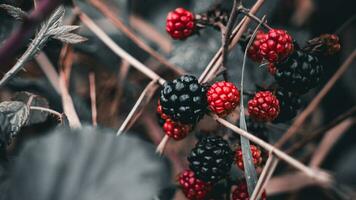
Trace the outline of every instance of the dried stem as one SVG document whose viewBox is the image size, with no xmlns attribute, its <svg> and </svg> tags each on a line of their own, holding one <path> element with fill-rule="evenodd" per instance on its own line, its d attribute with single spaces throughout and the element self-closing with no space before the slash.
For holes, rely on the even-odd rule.
<svg viewBox="0 0 356 200">
<path fill-rule="evenodd" d="M 80 20 L 105 44 L 116 54 L 122 58 L 126 60 L 134 67 L 138 70 L 145 74 L 147 76 L 152 80 L 156 80 L 161 84 L 162 84 L 166 81 L 160 77 L 160 76 L 143 64 L 133 57 L 120 47 L 102 30 L 91 18 L 81 11 L 80 11 L 79 7 L 75 7 L 75 12 L 78 12 Z"/>
<path fill-rule="evenodd" d="M 119 129 L 117 133 L 117 135 L 121 135 L 122 134 L 130 128 L 141 114 L 144 108 L 151 99 L 158 88 L 159 85 L 158 84 L 157 80 L 152 80 L 146 87 L 142 93 L 127 117 Z"/>
<path fill-rule="evenodd" d="M 314 131 L 309 134 L 306 135 L 302 140 L 298 141 L 295 143 L 288 149 L 286 151 L 287 154 L 291 154 L 293 153 L 300 148 L 317 137 L 326 132 L 330 129 L 337 125 L 347 118 L 351 116 L 354 116 L 356 111 L 356 106 L 355 106 L 350 109 L 336 118 L 335 120 L 325 126 Z"/>
<path fill-rule="evenodd" d="M 61 92 L 62 102 L 64 112 L 68 118 L 70 128 L 80 128 L 81 126 L 81 124 L 78 116 L 75 110 L 75 109 L 72 98 L 71 97 L 68 91 L 66 84 L 67 77 L 66 77 L 64 72 L 62 71 L 60 71 L 59 84 Z"/>
<path fill-rule="evenodd" d="M 270 152 L 268 159 L 260 176 L 256 186 L 250 200 L 256 200 L 260 198 L 262 194 L 267 183 L 273 174 L 274 171 L 277 166 L 279 160 L 272 154 Z"/>
<path fill-rule="evenodd" d="M 306 174 L 308 176 L 323 184 L 330 184 L 333 178 L 331 175 L 323 171 L 322 171 L 305 166 L 304 164 L 293 158 L 288 155 L 282 151 L 276 148 L 270 144 L 251 134 L 239 128 L 225 120 L 215 115 L 212 117 L 218 122 L 224 126 L 230 129 L 236 133 L 241 135 L 265 149 L 270 152 L 278 158 L 285 161 L 286 162 L 290 165 Z"/>
<path fill-rule="evenodd" d="M 156 153 L 159 153 L 157 154 L 162 155 L 164 152 L 165 148 L 168 143 L 169 140 L 169 136 L 166 135 L 165 134 L 163 138 L 157 147 L 156 149 Z"/>
<path fill-rule="evenodd" d="M 218 70 L 219 72 L 219 67 L 221 66 L 222 60 L 222 49 L 220 48 L 206 68 L 203 73 L 199 78 L 199 82 L 200 82 L 204 83 L 213 78 Z M 232 34 L 231 38 L 231 42 L 229 45 L 229 50 L 236 46 L 241 37 L 246 30 L 250 22 L 251 21 L 249 17 L 245 16 L 241 21 L 235 28 Z M 257 1 L 251 9 L 249 14 L 254 14 L 257 12 L 264 2 L 264 0 L 257 0 Z"/>
<path fill-rule="evenodd" d="M 24 42 L 28 40 L 31 36 L 35 30 L 38 25 L 48 16 L 49 16 L 56 7 L 59 6 L 62 1 L 60 0 L 42 0 L 30 14 L 24 19 L 24 23 L 10 36 L 2 46 L 0 50 L 0 63 L 5 64 L 10 60 L 15 57 L 15 53 L 23 46 Z M 27 57 L 22 57 L 22 59 L 26 58 Z"/>
<path fill-rule="evenodd" d="M 237 10 L 247 16 L 255 21 L 259 24 L 262 24 L 263 27 L 269 30 L 273 29 L 267 24 L 267 23 L 260 19 L 256 16 L 255 15 L 250 13 L 249 11 L 250 10 L 243 7 L 241 7 Z"/>
<path fill-rule="evenodd" d="M 320 166 L 320 165 L 325 158 L 326 156 L 333 146 L 344 133 L 354 124 L 356 123 L 355 118 L 350 118 L 352 119 L 347 119 L 327 132 L 320 143 L 318 147 L 314 152 L 309 165 L 312 167 L 316 167 Z"/>
<path fill-rule="evenodd" d="M 227 57 L 228 53 L 228 49 L 231 35 L 232 31 L 232 29 L 236 21 L 237 17 L 237 6 L 239 1 L 240 3 L 240 0 L 234 0 L 233 3 L 232 11 L 231 11 L 229 19 L 225 28 L 221 30 L 225 30 L 222 33 L 223 37 L 222 44 L 222 68 L 226 68 L 227 69 L 226 64 Z M 229 79 L 228 78 L 227 70 L 226 70 L 224 70 L 223 75 L 225 80 Z"/>
<path fill-rule="evenodd" d="M 96 94 L 95 79 L 95 75 L 92 71 L 89 75 L 89 79 L 90 93 L 91 104 L 92 116 L 92 123 L 95 128 L 97 125 L 97 113 L 96 98 Z"/>
<path fill-rule="evenodd" d="M 35 110 L 40 111 L 47 112 L 56 116 L 57 116 L 60 121 L 64 120 L 63 119 L 62 114 L 54 110 L 47 108 L 35 106 L 30 106 L 31 111 L 32 110 Z"/>
<path fill-rule="evenodd" d="M 356 56 L 356 50 L 353 50 L 353 51 L 340 67 L 330 79 L 327 83 L 314 99 L 312 101 L 304 111 L 297 117 L 292 125 L 282 137 L 276 142 L 275 146 L 278 147 L 282 147 L 292 136 L 296 134 L 298 130 L 307 118 L 316 108 L 331 89 L 339 78 L 345 73 L 348 68 L 353 62 Z"/>
<path fill-rule="evenodd" d="M 41 69 L 44 73 L 51 84 L 57 93 L 60 94 L 59 81 L 58 74 L 56 70 L 54 69 L 53 65 L 49 59 L 43 51 L 39 52 L 35 58 L 36 61 Z"/>
<path fill-rule="evenodd" d="M 172 64 L 165 58 L 153 49 L 148 45 L 141 39 L 128 27 L 118 18 L 116 16 L 104 2 L 99 0 L 90 0 L 90 3 L 94 6 L 105 16 L 123 33 L 133 42 L 147 53 L 150 55 L 160 63 L 173 71 L 177 74 L 180 75 L 184 74 L 184 70 L 181 69 Z"/>
</svg>

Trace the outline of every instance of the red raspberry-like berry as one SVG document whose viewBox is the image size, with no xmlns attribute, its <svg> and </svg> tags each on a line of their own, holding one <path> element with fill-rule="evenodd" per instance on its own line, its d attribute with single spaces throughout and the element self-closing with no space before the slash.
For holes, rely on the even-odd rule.
<svg viewBox="0 0 356 200">
<path fill-rule="evenodd" d="M 232 196 L 232 200 L 249 200 L 249 196 L 246 182 L 240 182 L 234 190 L 233 189 Z M 266 193 L 264 190 L 263 192 L 260 199 L 262 200 L 266 200 Z"/>
<path fill-rule="evenodd" d="M 263 59 L 263 57 L 259 52 L 260 47 L 262 43 L 261 41 L 264 41 L 266 37 L 266 34 L 261 31 L 258 31 L 256 34 L 255 40 L 252 43 L 247 52 L 249 58 L 257 62 L 261 62 Z"/>
<path fill-rule="evenodd" d="M 256 93 L 253 99 L 249 100 L 248 105 L 248 111 L 250 115 L 250 117 L 260 121 L 273 121 L 278 115 L 280 110 L 279 101 L 270 91 L 261 91 Z"/>
<path fill-rule="evenodd" d="M 168 119 L 164 122 L 163 129 L 166 134 L 167 135 L 175 140 L 180 140 L 184 138 L 188 135 L 191 130 L 191 125 L 183 124 L 182 124 L 178 122 L 173 122 L 172 120 Z"/>
<path fill-rule="evenodd" d="M 237 88 L 233 83 L 224 81 L 220 81 L 222 82 L 217 82 L 212 85 L 207 92 L 207 97 L 209 108 L 210 110 L 216 114 L 221 117 L 223 117 L 227 115 L 234 110 L 239 103 L 240 101 L 240 94 Z"/>
<path fill-rule="evenodd" d="M 256 167 L 262 164 L 262 153 L 260 149 L 256 146 L 254 145 L 250 145 L 250 147 L 252 155 L 254 166 Z M 237 150 L 236 148 L 235 157 L 235 161 L 238 167 L 242 170 L 244 170 L 243 156 L 241 147 L 240 146 Z"/>
<path fill-rule="evenodd" d="M 190 170 L 186 170 L 179 174 L 178 181 L 182 190 L 186 197 L 190 200 L 201 200 L 205 199 L 206 195 L 211 191 L 212 187 L 211 183 L 207 183 L 200 180 L 196 178 L 194 172 Z"/>
<path fill-rule="evenodd" d="M 272 63 L 283 60 L 285 58 L 293 52 L 294 48 L 292 37 L 284 30 L 276 29 L 272 29 L 267 33 L 265 34 L 261 32 L 258 33 L 255 40 L 251 46 L 248 51 L 250 58 L 258 62 L 260 62 L 264 59 Z"/>
<path fill-rule="evenodd" d="M 195 29 L 195 22 L 194 15 L 190 12 L 182 8 L 178 8 L 168 13 L 166 21 L 166 31 L 170 34 L 173 39 L 177 39 L 182 40 L 192 35 Z"/>
</svg>

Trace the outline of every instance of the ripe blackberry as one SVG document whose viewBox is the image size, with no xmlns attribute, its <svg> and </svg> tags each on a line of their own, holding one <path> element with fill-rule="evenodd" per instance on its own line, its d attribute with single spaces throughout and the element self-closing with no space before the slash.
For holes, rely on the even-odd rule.
<svg viewBox="0 0 356 200">
<path fill-rule="evenodd" d="M 207 106 L 206 94 L 206 90 L 203 86 L 199 84 L 197 79 L 193 76 L 188 75 L 184 75 L 174 80 L 169 82 L 164 83 L 164 88 L 161 90 L 160 101 L 162 107 L 163 113 L 167 115 L 171 119 L 176 122 L 180 122 L 184 124 L 190 124 L 194 125 L 203 117 L 206 112 Z"/>
<path fill-rule="evenodd" d="M 180 140 L 184 138 L 188 135 L 191 130 L 191 125 L 184 124 L 178 123 L 180 122 L 175 122 L 169 119 L 164 123 L 163 128 L 163 129 L 166 135 L 167 135 L 175 140 Z"/>
<path fill-rule="evenodd" d="M 268 33 L 264 33 L 260 31 L 257 34 L 255 39 L 253 43 L 250 47 L 248 51 L 249 57 L 255 61 L 260 62 L 264 59 L 272 63 L 282 60 L 292 53 L 294 49 L 293 40 L 291 36 L 285 30 L 275 29 L 271 29 Z"/>
<path fill-rule="evenodd" d="M 280 112 L 278 116 L 273 122 L 284 122 L 290 120 L 296 116 L 298 110 L 301 106 L 301 100 L 299 97 L 299 95 L 293 94 L 295 93 L 279 88 L 276 92 L 276 96 L 280 103 Z"/>
<path fill-rule="evenodd" d="M 321 80 L 323 72 L 323 66 L 319 62 L 318 58 L 310 54 L 297 50 L 283 62 L 276 64 L 277 70 L 275 76 L 276 82 L 277 80 L 278 85 L 290 91 L 295 92 L 299 94 L 304 94 L 312 88 L 316 87 Z"/>
<path fill-rule="evenodd" d="M 156 114 L 158 122 L 162 127 L 168 118 L 169 120 L 169 117 L 165 114 L 163 112 L 161 104 L 160 106 L 160 101 L 159 99 L 157 103 Z"/>
<path fill-rule="evenodd" d="M 242 182 L 241 180 L 241 182 L 237 184 L 236 188 L 233 190 L 232 195 L 232 200 L 249 200 L 249 196 L 246 182 L 244 181 Z M 260 200 L 266 200 L 266 192 L 264 191 L 261 196 Z"/>
<path fill-rule="evenodd" d="M 184 170 L 186 171 L 181 172 L 178 177 L 178 181 L 185 196 L 190 200 L 203 200 L 211 190 L 212 189 L 212 185 L 213 184 L 204 182 L 196 178 L 196 177 L 193 171 L 189 170 Z"/>
<path fill-rule="evenodd" d="M 187 10 L 183 8 L 178 8 L 168 13 L 166 20 L 166 30 L 170 35 L 173 39 L 177 39 L 181 40 L 185 39 L 191 35 L 192 35 L 195 29 L 195 19 L 193 14 Z"/>
<path fill-rule="evenodd" d="M 257 167 L 261 165 L 263 160 L 262 156 L 262 152 L 259 147 L 256 146 L 251 144 L 250 147 L 252 155 L 254 166 Z M 242 170 L 244 170 L 243 156 L 241 147 L 238 147 L 235 152 L 235 161 L 237 166 Z"/>
<path fill-rule="evenodd" d="M 225 177 L 229 174 L 230 170 L 233 160 L 233 153 L 228 144 L 224 139 L 218 136 L 208 136 L 200 140 L 192 150 L 188 157 L 189 165 L 190 169 L 196 174 L 196 177 L 203 181 L 208 182 L 212 182 L 212 183 L 216 182 Z"/>
<path fill-rule="evenodd" d="M 254 98 L 248 101 L 248 111 L 250 115 L 250 117 L 259 121 L 273 121 L 278 115 L 280 110 L 279 106 L 279 102 L 277 98 L 269 91 L 260 91 L 255 94 Z"/>
<path fill-rule="evenodd" d="M 207 94 L 207 99 L 209 107 L 210 110 L 216 114 L 221 117 L 223 117 L 227 115 L 234 110 L 239 103 L 240 101 L 240 94 L 237 88 L 233 83 L 224 81 L 220 81 L 222 82 L 217 82 L 215 83 L 208 89 Z"/>
</svg>

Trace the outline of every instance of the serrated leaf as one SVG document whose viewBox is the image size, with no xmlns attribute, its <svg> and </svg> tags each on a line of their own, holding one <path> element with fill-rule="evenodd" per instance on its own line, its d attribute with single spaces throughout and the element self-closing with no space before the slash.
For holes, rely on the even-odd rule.
<svg viewBox="0 0 356 200">
<path fill-rule="evenodd" d="M 56 10 L 51 16 L 46 23 L 47 26 L 50 27 L 58 27 L 62 25 L 65 13 L 65 10 L 63 6 L 59 6 Z"/>
<path fill-rule="evenodd" d="M 62 35 L 67 33 L 71 33 L 70 32 L 75 30 L 79 28 L 81 26 L 71 25 L 64 25 L 54 28 L 50 28 L 47 33 L 47 35 L 51 35 L 54 36 L 59 35 L 57 36 Z"/>
<path fill-rule="evenodd" d="M 49 108 L 49 104 L 47 100 L 44 98 L 35 94 L 28 92 L 19 92 L 15 94 L 15 96 L 11 99 L 15 101 L 20 101 L 26 104 L 30 100 L 28 99 L 32 98 L 31 104 L 28 106 L 35 106 L 40 107 Z M 29 119 L 27 125 L 30 125 L 45 122 L 48 116 L 48 112 L 46 112 L 35 110 L 30 110 L 30 114 Z"/>
<path fill-rule="evenodd" d="M 23 19 L 27 17 L 27 13 L 21 9 L 17 7 L 12 6 L 7 4 L 0 4 L 0 8 L 4 9 L 9 15 L 18 20 L 23 21 Z"/>
<path fill-rule="evenodd" d="M 103 129 L 95 129 L 91 127 L 85 127 L 81 129 L 73 130 L 60 128 L 50 133 L 43 137 L 33 139 L 25 144 L 14 164 L 10 169 L 10 183 L 6 200 L 17 200 L 21 199 L 32 200 L 96 200 L 100 199 L 107 200 L 136 200 L 151 199 L 158 194 L 161 189 L 165 187 L 170 180 L 170 175 L 168 167 L 164 161 L 154 151 L 154 147 L 150 144 L 129 134 L 118 137 L 111 131 Z"/>
<path fill-rule="evenodd" d="M 84 37 L 74 33 L 67 33 L 60 35 L 56 35 L 52 37 L 65 43 L 67 43 L 74 44 L 83 42 L 87 40 L 88 39 Z"/>
<path fill-rule="evenodd" d="M 1 120 L 2 124 L 0 124 L 1 128 L 1 138 L 3 138 L 8 141 L 1 141 L 7 143 L 8 143 L 11 138 L 12 137 L 16 136 L 20 129 L 25 125 L 28 120 L 29 116 L 29 109 L 27 105 L 22 102 L 18 101 L 5 101 L 1 103 L 0 104 L 0 112 L 3 118 L 3 120 Z"/>
</svg>

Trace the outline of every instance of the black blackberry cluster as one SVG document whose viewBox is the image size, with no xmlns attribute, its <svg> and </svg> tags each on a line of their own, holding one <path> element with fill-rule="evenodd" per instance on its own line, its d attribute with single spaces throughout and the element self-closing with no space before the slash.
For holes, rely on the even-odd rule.
<svg viewBox="0 0 356 200">
<path fill-rule="evenodd" d="M 285 122 L 292 119 L 296 116 L 298 110 L 301 106 L 301 100 L 299 96 L 292 92 L 282 89 L 278 89 L 275 94 L 280 104 L 280 112 L 278 116 L 273 122 Z"/>
<path fill-rule="evenodd" d="M 276 82 L 277 80 L 278 85 L 288 90 L 299 94 L 303 94 L 307 92 L 311 89 L 315 87 L 321 81 L 323 70 L 323 66 L 319 62 L 318 58 L 310 54 L 304 52 L 300 50 L 296 50 L 293 54 L 289 56 L 286 60 L 280 63 L 276 64 L 277 70 L 275 76 Z"/>
<path fill-rule="evenodd" d="M 184 75 L 174 80 L 165 83 L 164 87 L 161 91 L 160 100 L 162 107 L 163 112 L 170 117 L 173 121 L 180 122 L 186 124 L 195 124 L 203 117 L 206 112 L 207 107 L 206 92 L 205 87 L 199 84 L 197 79 L 193 76 L 189 75 Z"/>
<path fill-rule="evenodd" d="M 216 182 L 225 177 L 229 174 L 230 170 L 233 160 L 234 155 L 227 142 L 222 138 L 218 136 L 209 136 L 205 137 L 198 142 L 188 157 L 189 165 L 190 169 L 196 174 L 197 178 L 203 181 L 208 182 Z"/>
</svg>

